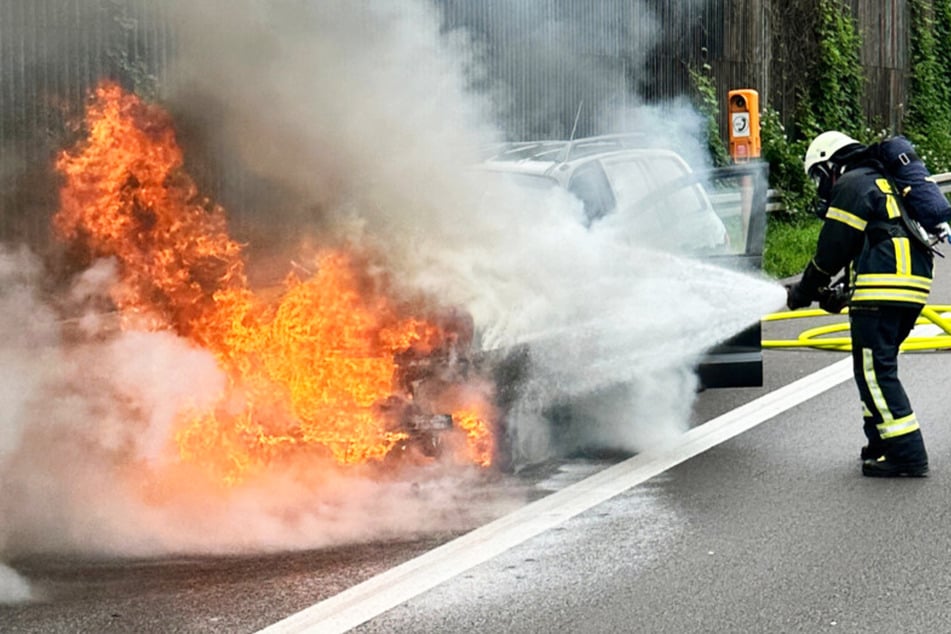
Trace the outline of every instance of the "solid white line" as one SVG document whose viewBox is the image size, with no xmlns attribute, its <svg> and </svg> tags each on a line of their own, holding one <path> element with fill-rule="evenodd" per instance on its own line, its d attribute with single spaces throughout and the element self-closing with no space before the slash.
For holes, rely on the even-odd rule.
<svg viewBox="0 0 951 634">
<path fill-rule="evenodd" d="M 688 431 L 676 445 L 642 453 L 543 498 L 424 554 L 363 582 L 261 630 L 259 634 L 322 633 L 343 633 L 369 620 L 627 490 L 843 382 L 852 376 L 851 358 L 846 358 Z"/>
</svg>

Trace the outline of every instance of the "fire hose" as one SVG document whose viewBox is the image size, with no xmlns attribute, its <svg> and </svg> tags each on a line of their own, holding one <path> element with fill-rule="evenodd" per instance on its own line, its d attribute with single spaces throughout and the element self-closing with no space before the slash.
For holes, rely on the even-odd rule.
<svg viewBox="0 0 951 634">
<path fill-rule="evenodd" d="M 805 330 L 794 340 L 761 340 L 762 348 L 809 348 L 851 352 L 851 341 L 848 320 L 819 326 Z M 929 331 L 940 330 L 943 334 L 927 335 L 917 334 L 914 330 L 900 347 L 901 351 L 943 350 L 951 348 L 951 320 L 945 314 L 951 314 L 951 305 L 925 305 L 916 323 L 916 331 L 919 326 L 925 326 Z M 819 305 L 825 308 L 776 312 L 763 316 L 762 322 L 847 314 L 848 288 L 847 274 L 820 291 Z M 951 244 L 951 226 L 946 222 L 940 224 L 930 238 L 932 247 L 941 242 Z M 843 332 L 847 336 L 831 336 Z M 935 254 L 944 257 L 941 253 L 935 250 Z"/>
<path fill-rule="evenodd" d="M 951 348 L 951 305 L 927 305 L 923 309 L 916 323 L 916 328 L 900 347 L 901 351 L 943 350 Z M 807 329 L 799 334 L 796 339 L 782 340 L 762 340 L 762 348 L 801 348 L 806 347 L 825 350 L 844 351 L 851 351 L 851 341 L 848 321 L 839 321 Z M 761 319 L 765 322 L 804 318 L 830 317 L 830 313 L 820 309 L 804 309 L 806 310 L 784 311 L 766 315 Z M 932 327 L 927 331 L 932 331 L 935 327 L 942 332 L 938 334 L 915 334 L 919 330 L 918 326 L 927 326 L 930 323 Z M 849 309 L 845 307 L 838 315 L 847 315 Z M 844 331 L 845 336 L 833 336 Z"/>
</svg>

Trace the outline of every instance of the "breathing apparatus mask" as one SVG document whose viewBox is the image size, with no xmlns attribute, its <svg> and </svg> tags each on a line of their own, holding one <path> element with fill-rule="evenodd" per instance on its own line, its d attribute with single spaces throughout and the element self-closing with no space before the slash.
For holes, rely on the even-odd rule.
<svg viewBox="0 0 951 634">
<path fill-rule="evenodd" d="M 827 131 L 817 136 L 808 147 L 804 160 L 804 172 L 816 183 L 818 198 L 813 207 L 813 212 L 820 218 L 824 219 L 828 211 L 832 190 L 836 181 L 849 161 L 854 159 L 864 150 L 865 146 L 846 134 L 836 131 Z"/>
<path fill-rule="evenodd" d="M 817 196 L 813 203 L 812 212 L 821 219 L 825 218 L 828 211 L 832 190 L 841 168 L 831 161 L 824 161 L 826 162 L 817 163 L 810 169 L 809 176 L 815 184 L 817 189 Z"/>
</svg>

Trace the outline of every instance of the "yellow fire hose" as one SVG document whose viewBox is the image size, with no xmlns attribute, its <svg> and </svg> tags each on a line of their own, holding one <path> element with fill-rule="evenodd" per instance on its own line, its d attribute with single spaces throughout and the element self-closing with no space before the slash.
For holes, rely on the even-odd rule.
<svg viewBox="0 0 951 634">
<path fill-rule="evenodd" d="M 806 347 L 847 352 L 851 350 L 851 340 L 848 334 L 850 324 L 846 321 L 819 326 L 805 330 L 796 339 L 786 340 L 762 340 L 762 348 L 783 348 Z M 906 351 L 938 350 L 951 348 L 951 319 L 945 317 L 945 313 L 951 312 L 951 305 L 929 305 L 924 307 L 916 325 L 934 324 L 944 333 L 931 336 L 917 336 L 913 334 L 906 339 L 900 349 Z M 824 316 L 828 317 L 831 314 L 819 309 L 809 309 L 774 313 L 763 316 L 762 321 L 773 321 Z M 831 336 L 845 331 L 846 336 Z M 848 312 L 847 307 L 841 314 L 845 316 Z"/>
</svg>

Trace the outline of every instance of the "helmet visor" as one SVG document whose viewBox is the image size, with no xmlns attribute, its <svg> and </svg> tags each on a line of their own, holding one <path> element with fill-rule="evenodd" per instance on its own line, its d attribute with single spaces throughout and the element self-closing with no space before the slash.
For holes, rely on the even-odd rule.
<svg viewBox="0 0 951 634">
<path fill-rule="evenodd" d="M 813 180 L 817 187 L 819 198 L 826 200 L 830 198 L 835 179 L 831 164 L 828 162 L 820 162 L 813 166 L 809 171 L 809 175 Z"/>
</svg>

